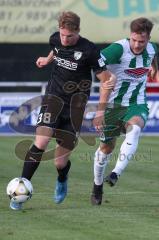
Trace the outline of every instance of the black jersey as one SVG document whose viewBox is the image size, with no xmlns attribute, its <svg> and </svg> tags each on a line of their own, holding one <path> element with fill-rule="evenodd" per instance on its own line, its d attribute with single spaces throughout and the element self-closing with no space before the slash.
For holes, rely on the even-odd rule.
<svg viewBox="0 0 159 240">
<path fill-rule="evenodd" d="M 105 66 L 103 61 L 100 56 L 100 52 L 95 45 L 95 44 L 84 38 L 80 36 L 78 41 L 77 41 L 76 45 L 72 46 L 62 46 L 60 38 L 60 34 L 61 33 L 57 32 L 50 36 L 50 44 L 53 51 L 54 57 L 52 64 L 52 71 L 51 78 L 48 83 L 46 90 L 46 94 L 52 94 L 58 96 L 63 99 L 66 104 L 70 102 L 72 95 L 75 93 L 81 92 L 88 95 L 89 97 L 91 84 L 92 83 L 91 68 L 95 73 L 102 71 Z"/>
</svg>

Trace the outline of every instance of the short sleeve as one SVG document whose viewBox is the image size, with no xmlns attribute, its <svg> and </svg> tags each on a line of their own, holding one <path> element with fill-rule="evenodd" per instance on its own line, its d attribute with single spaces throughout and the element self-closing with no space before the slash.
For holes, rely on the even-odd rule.
<svg viewBox="0 0 159 240">
<path fill-rule="evenodd" d="M 52 34 L 49 39 L 49 42 L 51 49 L 54 49 L 55 46 L 59 45 L 59 34 L 60 33 L 56 32 Z"/>
<path fill-rule="evenodd" d="M 119 64 L 120 62 L 121 57 L 123 53 L 123 46 L 120 44 L 116 43 L 112 43 L 111 45 L 102 50 L 101 51 L 101 56 L 103 59 L 106 65 L 111 64 Z"/>
<path fill-rule="evenodd" d="M 55 46 L 54 41 L 54 34 L 52 34 L 49 39 L 49 41 L 50 47 L 54 47 Z"/>
<path fill-rule="evenodd" d="M 151 42 L 152 45 L 154 49 L 156 55 L 158 55 L 159 51 L 157 45 L 155 43 Z"/>
<path fill-rule="evenodd" d="M 100 71 L 106 70 L 106 66 L 101 56 L 100 55 L 100 50 L 94 45 L 93 47 L 92 45 L 91 53 L 89 59 L 91 68 L 92 68 L 95 73 L 102 72 Z"/>
</svg>

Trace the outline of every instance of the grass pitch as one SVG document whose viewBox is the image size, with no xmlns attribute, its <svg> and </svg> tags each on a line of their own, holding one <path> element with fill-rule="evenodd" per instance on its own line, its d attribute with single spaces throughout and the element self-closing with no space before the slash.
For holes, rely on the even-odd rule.
<svg viewBox="0 0 159 240">
<path fill-rule="evenodd" d="M 159 163 L 158 159 L 159 153 L 159 137 L 141 137 L 140 144 L 136 156 L 130 163 L 123 175 L 120 178 L 116 186 L 111 188 L 105 184 L 103 202 L 102 206 L 91 206 L 90 201 L 90 196 L 92 188 L 93 174 L 93 155 L 99 143 L 92 147 L 85 143 L 81 140 L 78 146 L 71 156 L 72 166 L 69 178 L 69 187 L 68 196 L 62 204 L 56 205 L 52 200 L 56 177 L 56 173 L 52 160 L 48 161 L 42 162 L 32 180 L 34 190 L 34 194 L 31 200 L 26 203 L 23 210 L 18 212 L 9 209 L 9 200 L 5 193 L 7 184 L 14 177 L 20 176 L 23 162 L 15 156 L 15 146 L 23 139 L 28 138 L 14 137 L 0 137 L 1 160 L 0 177 L 0 239 L 3 240 L 96 240 L 116 240 L 114 239 L 123 240 L 159 240 Z M 108 168 L 106 172 L 109 173 L 115 164 L 119 147 L 121 143 L 120 139 Z"/>
</svg>

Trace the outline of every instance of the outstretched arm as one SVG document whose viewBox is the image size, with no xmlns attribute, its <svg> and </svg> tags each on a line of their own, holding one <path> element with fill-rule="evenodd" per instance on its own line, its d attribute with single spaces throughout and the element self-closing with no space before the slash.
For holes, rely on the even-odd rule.
<svg viewBox="0 0 159 240">
<path fill-rule="evenodd" d="M 53 57 L 53 50 L 51 51 L 50 52 L 47 57 L 39 57 L 36 62 L 37 67 L 41 68 L 47 65 L 52 62 L 54 58 Z"/>
<path fill-rule="evenodd" d="M 93 121 L 93 123 L 96 129 L 99 131 L 102 127 L 104 123 L 104 114 L 108 101 L 110 94 L 114 88 L 116 81 L 116 76 L 110 72 L 108 71 L 102 71 L 101 73 L 97 74 L 97 77 L 100 81 L 100 90 L 99 103 L 97 108 L 96 115 Z"/>
</svg>

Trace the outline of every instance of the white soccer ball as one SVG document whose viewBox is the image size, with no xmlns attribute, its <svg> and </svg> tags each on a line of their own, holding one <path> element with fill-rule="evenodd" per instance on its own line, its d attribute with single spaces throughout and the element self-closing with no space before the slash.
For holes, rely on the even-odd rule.
<svg viewBox="0 0 159 240">
<path fill-rule="evenodd" d="M 15 178 L 10 181 L 7 186 L 6 193 L 7 191 L 7 194 L 11 200 L 12 201 L 18 203 L 23 203 L 30 199 L 32 196 L 33 191 L 33 187 L 31 183 L 28 179 L 19 177 L 20 178 Z"/>
</svg>

